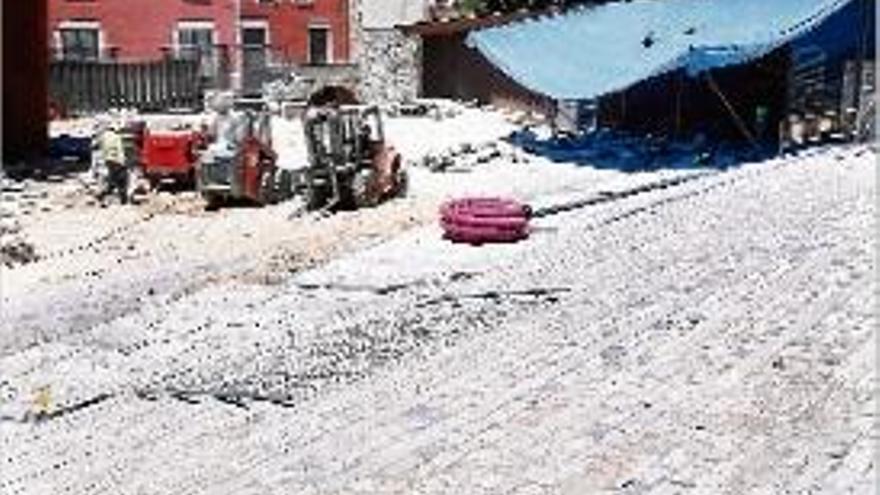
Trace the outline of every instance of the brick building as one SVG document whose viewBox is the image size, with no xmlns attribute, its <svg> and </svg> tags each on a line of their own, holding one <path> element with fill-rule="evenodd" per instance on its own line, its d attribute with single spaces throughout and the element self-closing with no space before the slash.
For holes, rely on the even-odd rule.
<svg viewBox="0 0 880 495">
<path fill-rule="evenodd" d="M 236 43 L 235 30 L 236 9 L 234 0 L 49 0 L 49 21 L 51 41 L 56 57 L 85 59 L 110 58 L 133 60 L 147 60 L 161 57 L 169 49 L 194 45 L 217 46 L 232 46 Z"/>
<path fill-rule="evenodd" d="M 242 22 L 242 40 L 245 45 L 255 45 L 264 44 L 271 47 L 273 55 L 295 63 L 317 65 L 340 63 L 347 63 L 350 57 L 351 41 L 350 27 L 349 0 L 242 0 L 241 10 Z"/>
<path fill-rule="evenodd" d="M 241 0 L 241 60 L 243 76 L 242 89 L 247 92 L 256 92 L 266 79 L 281 77 L 286 73 L 295 72 L 313 79 L 320 84 L 333 84 L 345 80 L 349 86 L 356 86 L 356 77 L 351 76 L 355 69 L 348 66 L 351 58 L 352 44 L 350 0 Z"/>
<path fill-rule="evenodd" d="M 258 86 L 267 68 L 275 64 L 320 65 L 346 64 L 349 59 L 351 46 L 349 0 L 49 0 L 50 44 L 58 58 L 93 59 L 147 60 L 168 56 L 179 57 L 197 57 L 206 63 L 209 71 L 228 72 L 236 88 L 249 82 Z"/>
</svg>

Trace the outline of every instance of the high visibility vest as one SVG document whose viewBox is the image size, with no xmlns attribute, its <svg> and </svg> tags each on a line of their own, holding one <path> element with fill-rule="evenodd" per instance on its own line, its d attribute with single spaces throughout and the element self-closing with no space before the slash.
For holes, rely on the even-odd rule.
<svg viewBox="0 0 880 495">
<path fill-rule="evenodd" d="M 117 132 L 108 130 L 102 133 L 100 140 L 99 147 L 102 156 L 106 162 L 114 162 L 122 165 L 126 165 L 126 158 L 125 149 L 122 136 Z"/>
</svg>

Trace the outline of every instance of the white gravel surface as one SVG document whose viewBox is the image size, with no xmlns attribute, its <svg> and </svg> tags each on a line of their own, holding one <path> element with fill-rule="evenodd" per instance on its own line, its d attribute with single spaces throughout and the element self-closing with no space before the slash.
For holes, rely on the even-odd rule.
<svg viewBox="0 0 880 495">
<path fill-rule="evenodd" d="M 540 204 L 579 194 L 632 187 L 671 173 L 626 174 L 541 162 L 481 165 L 468 174 L 434 174 L 416 169 L 413 196 L 373 210 L 287 220 L 293 205 L 205 214 L 175 202 L 155 213 L 133 207 L 49 215 L 24 227 L 39 246 L 53 245 L 64 254 L 2 273 L 4 314 L 0 356 L 0 494 L 84 493 L 786 493 L 875 493 L 872 455 L 876 384 L 874 290 L 875 152 L 861 148 L 829 148 L 806 156 L 754 164 L 686 184 L 539 220 L 531 239 L 517 244 L 476 248 L 445 243 L 433 221 L 440 200 L 462 193 L 503 194 Z M 447 122 L 394 118 L 387 128 L 392 139 L 416 128 L 438 141 L 394 141 L 410 157 L 454 146 L 480 115 L 467 113 Z M 465 135 L 478 143 L 507 133 L 503 119 Z M 96 249 L 75 247 L 110 229 Z M 52 238 L 53 224 L 70 226 L 71 234 Z"/>
</svg>

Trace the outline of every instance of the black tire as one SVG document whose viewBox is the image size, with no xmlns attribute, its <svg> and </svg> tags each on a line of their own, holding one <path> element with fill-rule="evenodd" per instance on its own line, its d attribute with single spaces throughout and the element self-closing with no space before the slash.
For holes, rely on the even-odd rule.
<svg viewBox="0 0 880 495">
<path fill-rule="evenodd" d="M 203 185 L 203 180 L 202 171 L 199 165 L 193 171 L 193 185 L 196 192 L 202 193 Z"/>
<path fill-rule="evenodd" d="M 275 184 L 273 170 L 270 168 L 264 168 L 261 174 L 260 185 L 260 203 L 264 205 L 275 203 Z"/>
<path fill-rule="evenodd" d="M 363 208 L 374 207 L 378 203 L 378 199 L 372 191 L 370 186 L 373 172 L 369 169 L 363 169 L 358 171 L 352 176 L 349 189 L 353 206 L 357 209 Z"/>
<path fill-rule="evenodd" d="M 222 197 L 216 194 L 207 193 L 203 193 L 202 195 L 206 203 L 205 209 L 209 211 L 215 211 L 219 209 L 222 204 Z"/>
<path fill-rule="evenodd" d="M 199 182 L 197 170 L 194 168 L 186 173 L 184 188 L 188 190 L 198 190 Z"/>
<path fill-rule="evenodd" d="M 394 196 L 398 198 L 404 198 L 408 193 L 410 184 L 409 183 L 409 175 L 407 171 L 403 168 L 399 168 L 396 174 L 395 192 Z"/>
<path fill-rule="evenodd" d="M 328 196 L 323 188 L 319 187 L 309 187 L 306 191 L 306 208 L 311 211 L 323 208 L 326 204 L 327 198 Z"/>
</svg>

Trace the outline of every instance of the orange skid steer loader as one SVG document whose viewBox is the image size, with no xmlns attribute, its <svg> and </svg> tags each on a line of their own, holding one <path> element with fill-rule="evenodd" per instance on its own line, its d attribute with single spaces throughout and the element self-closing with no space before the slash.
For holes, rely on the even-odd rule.
<svg viewBox="0 0 880 495">
<path fill-rule="evenodd" d="M 407 174 L 400 155 L 392 145 L 386 144 L 380 110 L 376 106 L 346 105 L 347 106 L 312 108 L 307 111 L 304 121 L 304 129 L 309 157 L 309 164 L 302 177 L 308 209 L 360 208 L 374 206 L 387 199 L 405 195 L 408 183 Z"/>
<path fill-rule="evenodd" d="M 272 147 L 270 117 L 268 113 L 250 110 L 228 114 L 220 131 L 213 141 L 202 154 L 196 175 L 197 188 L 211 209 L 231 200 L 244 200 L 263 205 L 276 201 L 276 165 L 277 157 Z"/>
</svg>

